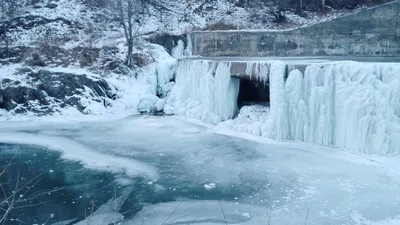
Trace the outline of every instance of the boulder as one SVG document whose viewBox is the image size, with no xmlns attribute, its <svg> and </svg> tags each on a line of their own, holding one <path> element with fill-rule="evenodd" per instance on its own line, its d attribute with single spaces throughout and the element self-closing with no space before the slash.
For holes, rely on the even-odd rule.
<svg viewBox="0 0 400 225">
<path fill-rule="evenodd" d="M 81 101 L 82 97 L 91 101 L 101 102 L 106 107 L 114 100 L 116 99 L 116 95 L 106 81 L 100 78 L 74 74 L 70 73 L 55 72 L 44 70 L 35 71 L 25 68 L 20 70 L 14 75 L 19 76 L 25 76 L 23 84 L 16 80 L 10 78 L 1 80 L 2 88 L 0 91 L 0 108 L 17 113 L 22 113 L 31 112 L 39 114 L 50 114 L 56 112 L 60 108 L 69 107 L 73 107 L 84 113 L 88 113 Z"/>
</svg>

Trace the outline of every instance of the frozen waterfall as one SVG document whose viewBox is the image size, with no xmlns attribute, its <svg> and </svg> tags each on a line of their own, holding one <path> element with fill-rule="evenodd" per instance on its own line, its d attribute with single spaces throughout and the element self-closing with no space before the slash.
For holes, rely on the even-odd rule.
<svg viewBox="0 0 400 225">
<path fill-rule="evenodd" d="M 300 71 L 296 70 L 291 72 L 284 86 L 285 99 L 282 113 L 287 120 L 282 135 L 287 139 L 299 140 L 324 145 L 336 146 L 360 153 L 386 155 L 392 153 L 399 153 L 400 147 L 399 101 L 400 93 L 400 64 L 361 63 L 351 62 L 335 63 L 324 65 L 314 65 L 308 66 L 303 77 Z M 280 138 L 281 136 L 275 135 L 270 138 Z"/>
<path fill-rule="evenodd" d="M 257 80 L 264 83 L 268 80 L 270 89 L 270 110 L 258 110 L 251 116 L 251 107 L 240 111 L 247 115 L 240 115 L 235 119 L 231 120 L 238 112 L 237 102 L 240 80 L 231 77 L 231 68 L 233 64 L 229 62 L 215 62 L 204 60 L 182 60 L 178 66 L 176 76 L 176 84 L 169 97 L 164 111 L 168 114 L 181 114 L 215 124 L 224 121 L 220 126 L 224 126 L 241 131 L 277 140 L 295 140 L 308 142 L 326 146 L 335 146 L 359 153 L 383 155 L 400 153 L 400 64 L 377 63 L 338 62 L 308 65 L 304 74 L 298 70 L 287 71 L 288 66 L 284 62 L 278 61 L 272 61 L 260 63 L 248 62 L 244 73 L 254 74 Z"/>
<path fill-rule="evenodd" d="M 230 70 L 232 64 L 223 62 L 217 63 L 205 60 L 185 60 L 179 62 L 176 74 L 176 84 L 172 90 L 165 107 L 164 112 L 167 114 L 178 114 L 185 115 L 211 123 L 215 124 L 225 120 L 232 119 L 237 112 L 237 100 L 239 88 L 239 80 L 231 78 Z"/>
</svg>

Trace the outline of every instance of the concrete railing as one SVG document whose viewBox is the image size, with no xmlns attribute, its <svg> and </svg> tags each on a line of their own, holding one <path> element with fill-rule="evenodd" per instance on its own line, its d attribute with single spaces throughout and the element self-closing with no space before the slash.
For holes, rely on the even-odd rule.
<svg viewBox="0 0 400 225">
<path fill-rule="evenodd" d="M 371 9 L 367 9 L 332 20 L 307 27 L 293 30 L 272 32 L 260 31 L 225 31 L 193 32 L 191 35 L 193 43 L 193 55 L 206 56 L 400 56 L 400 1 L 398 0 Z"/>
</svg>

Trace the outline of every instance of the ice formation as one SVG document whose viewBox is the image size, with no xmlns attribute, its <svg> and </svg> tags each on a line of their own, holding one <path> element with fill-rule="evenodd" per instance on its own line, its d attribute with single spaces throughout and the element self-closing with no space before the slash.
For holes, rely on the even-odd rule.
<svg viewBox="0 0 400 225">
<path fill-rule="evenodd" d="M 180 40 L 177 42 L 177 46 L 174 47 L 171 52 L 171 56 L 175 58 L 183 58 L 184 56 L 185 51 L 184 44 L 182 40 Z"/>
<path fill-rule="evenodd" d="M 187 56 L 192 56 L 193 54 L 193 46 L 192 37 L 193 36 L 189 35 L 187 37 L 187 46 L 184 52 L 184 55 Z"/>
<path fill-rule="evenodd" d="M 231 63 L 225 62 L 221 62 L 217 63 L 206 60 L 185 60 L 179 62 L 176 74 L 176 84 L 171 91 L 164 110 L 165 114 L 178 114 L 185 115 L 211 123 L 215 124 L 221 121 L 232 119 L 237 112 L 237 100 L 239 88 L 239 80 L 231 78 Z"/>
<path fill-rule="evenodd" d="M 241 62 L 246 64 L 246 69 L 244 72 L 244 74 L 249 76 L 250 78 L 250 80 L 255 80 L 266 85 L 269 79 L 269 76 L 271 64 L 269 62 L 263 61 L 251 61 L 247 62 Z"/>
<path fill-rule="evenodd" d="M 279 61 L 257 62 L 247 62 L 242 73 L 265 84 L 269 80 L 270 92 L 270 109 L 251 107 L 243 108 L 236 119 L 230 120 L 238 113 L 237 100 L 240 80 L 231 77 L 231 68 L 233 64 L 229 62 L 213 62 L 205 60 L 183 60 L 179 62 L 176 74 L 176 84 L 172 90 L 166 104 L 164 112 L 168 114 L 181 114 L 215 124 L 224 121 L 223 125 L 241 131 L 278 140 L 298 140 L 326 146 L 335 146 L 359 153 L 385 155 L 395 153 L 400 153 L 400 64 L 344 62 L 337 62 L 311 65 L 307 67 L 304 74 L 298 70 L 292 70 L 287 77 L 288 66 L 283 62 Z"/>
<path fill-rule="evenodd" d="M 284 114 L 288 122 L 282 135 L 286 139 L 302 140 L 322 145 L 332 145 L 360 153 L 385 155 L 391 153 L 400 152 L 400 129 L 399 118 L 400 64 L 361 63 L 348 62 L 346 63 L 336 63 L 324 65 L 312 65 L 306 68 L 304 79 L 300 71 L 296 70 L 291 72 L 284 86 L 285 100 L 285 109 Z"/>
<path fill-rule="evenodd" d="M 400 84 L 400 65 L 396 64 L 341 62 L 343 63 L 317 64 L 308 66 L 304 75 L 298 70 L 291 71 L 286 81 L 284 81 L 285 64 L 276 62 L 272 64 L 270 75 L 270 92 L 271 98 L 270 111 L 266 119 L 259 116 L 257 121 L 252 120 L 250 128 L 237 122 L 225 122 L 227 126 L 237 130 L 268 137 L 277 140 L 299 140 L 327 146 L 335 146 L 359 153 L 384 155 L 400 152 L 399 96 Z M 239 115 L 238 120 L 243 117 Z"/>
<path fill-rule="evenodd" d="M 172 57 L 179 59 L 184 58 L 190 56 L 192 56 L 192 47 L 193 49 L 192 39 L 190 35 L 188 35 L 187 38 L 187 45 L 185 49 L 185 43 L 181 40 L 178 41 L 176 46 L 172 49 L 171 54 Z"/>
</svg>

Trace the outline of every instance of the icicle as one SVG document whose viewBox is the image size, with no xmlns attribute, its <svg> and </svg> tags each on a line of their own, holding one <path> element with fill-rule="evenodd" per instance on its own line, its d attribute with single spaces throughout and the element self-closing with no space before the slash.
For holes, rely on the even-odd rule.
<svg viewBox="0 0 400 225">
<path fill-rule="evenodd" d="M 277 140 L 284 140 L 287 138 L 288 130 L 288 126 L 287 121 L 285 96 L 284 83 L 284 78 L 286 70 L 286 64 L 277 60 L 276 62 L 272 62 L 270 76 L 270 108 L 271 108 L 268 120 L 263 127 L 263 133 L 268 137 L 273 138 Z"/>
<path fill-rule="evenodd" d="M 184 52 L 184 55 L 187 57 L 192 56 L 193 52 L 193 47 L 192 38 L 191 34 L 188 34 L 187 37 L 187 46 Z"/>
<path fill-rule="evenodd" d="M 184 44 L 182 40 L 179 40 L 177 44 L 178 45 L 174 47 L 171 52 L 171 56 L 175 58 L 180 59 L 184 57 Z"/>
<path fill-rule="evenodd" d="M 296 71 L 291 72 L 285 85 L 285 90 L 287 109 L 286 113 L 289 125 L 289 129 L 286 135 L 289 139 L 301 140 L 322 145 L 332 145 L 360 153 L 385 155 L 396 152 L 400 154 L 400 125 L 398 115 L 399 111 L 400 79 L 399 73 L 400 65 L 352 63 L 338 63 L 327 65 L 312 65 L 307 68 L 303 80 L 300 72 Z M 271 101 L 271 112 L 275 111 Z M 274 130 L 269 133 L 280 133 Z M 277 84 L 271 82 L 271 86 Z M 277 89 L 271 87 L 271 91 Z M 271 129 L 278 129 L 278 126 Z"/>
</svg>

